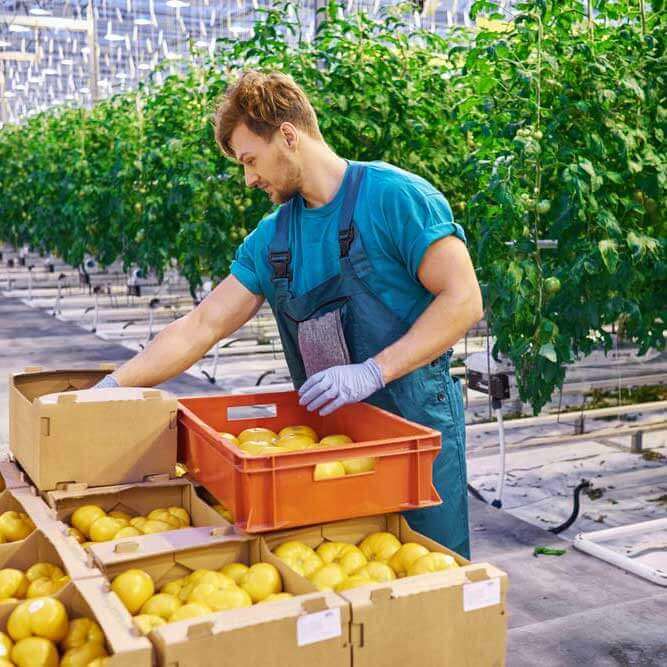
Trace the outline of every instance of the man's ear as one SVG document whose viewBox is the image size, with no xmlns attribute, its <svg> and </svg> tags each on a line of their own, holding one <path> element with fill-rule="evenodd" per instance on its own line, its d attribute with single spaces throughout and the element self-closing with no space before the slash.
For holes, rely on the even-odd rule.
<svg viewBox="0 0 667 667">
<path fill-rule="evenodd" d="M 282 123 L 279 129 L 285 142 L 286 142 L 288 149 L 293 150 L 297 146 L 298 142 L 298 133 L 294 125 L 290 123 L 286 122 Z"/>
</svg>

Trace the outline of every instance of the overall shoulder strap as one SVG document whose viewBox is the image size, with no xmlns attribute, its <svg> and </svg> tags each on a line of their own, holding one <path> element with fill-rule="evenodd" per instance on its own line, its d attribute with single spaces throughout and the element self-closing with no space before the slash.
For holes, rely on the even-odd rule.
<svg viewBox="0 0 667 667">
<path fill-rule="evenodd" d="M 288 243 L 288 237 L 289 223 L 292 216 L 293 204 L 293 200 L 291 200 L 281 206 L 278 212 L 274 237 L 270 245 L 268 260 L 273 270 L 272 281 L 283 280 L 291 281 L 292 275 L 290 264 L 292 259 Z"/>
<path fill-rule="evenodd" d="M 354 228 L 353 215 L 361 183 L 365 173 L 365 168 L 359 164 L 350 164 L 348 168 L 350 170 L 349 179 L 347 179 L 347 188 L 339 221 L 339 234 L 340 256 L 347 257 L 354 238 Z"/>
</svg>

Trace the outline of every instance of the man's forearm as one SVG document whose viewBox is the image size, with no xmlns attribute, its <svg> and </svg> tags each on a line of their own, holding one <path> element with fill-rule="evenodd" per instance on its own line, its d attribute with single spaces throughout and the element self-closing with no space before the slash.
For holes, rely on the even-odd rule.
<svg viewBox="0 0 667 667">
<path fill-rule="evenodd" d="M 374 357 L 382 372 L 386 384 L 405 375 L 435 359 L 464 336 L 471 326 L 480 320 L 483 315 L 481 297 L 477 291 L 464 297 L 453 297 L 444 293 L 437 296 L 404 336 Z"/>
<path fill-rule="evenodd" d="M 154 386 L 180 374 L 199 360 L 218 340 L 214 332 L 203 327 L 193 326 L 192 318 L 197 318 L 195 310 L 187 315 L 173 322 L 160 332 L 147 348 L 123 365 L 113 374 L 120 386 Z"/>
</svg>

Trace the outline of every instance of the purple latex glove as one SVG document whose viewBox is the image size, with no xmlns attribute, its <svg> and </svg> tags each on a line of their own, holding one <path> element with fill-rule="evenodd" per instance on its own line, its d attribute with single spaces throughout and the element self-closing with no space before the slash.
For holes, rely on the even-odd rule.
<svg viewBox="0 0 667 667">
<path fill-rule="evenodd" d="M 108 374 L 92 387 L 92 389 L 97 389 L 118 388 L 119 386 L 118 382 L 112 374 Z"/>
<path fill-rule="evenodd" d="M 381 370 L 373 358 L 369 358 L 364 363 L 334 366 L 314 374 L 303 384 L 299 391 L 299 405 L 307 406 L 307 410 L 311 412 L 325 406 L 319 413 L 322 416 L 328 415 L 344 405 L 361 401 L 385 386 Z"/>
</svg>

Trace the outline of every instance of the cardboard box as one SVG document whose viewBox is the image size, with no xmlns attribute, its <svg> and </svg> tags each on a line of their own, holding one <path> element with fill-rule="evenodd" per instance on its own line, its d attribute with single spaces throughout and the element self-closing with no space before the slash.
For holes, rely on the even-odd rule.
<svg viewBox="0 0 667 667">
<path fill-rule="evenodd" d="M 29 481 L 24 473 L 9 456 L 5 455 L 0 457 L 0 491 L 7 489 L 23 488 L 29 486 Z"/>
<path fill-rule="evenodd" d="M 507 575 L 488 563 L 474 564 L 426 537 L 412 530 L 400 513 L 333 523 L 306 529 L 288 531 L 260 538 L 260 556 L 262 560 L 273 563 L 283 574 L 288 568 L 270 551 L 285 541 L 295 539 L 315 548 L 325 540 L 357 544 L 370 533 L 382 531 L 392 532 L 402 542 L 418 542 L 431 551 L 439 551 L 453 556 L 459 564 L 459 568 L 351 589 L 337 594 L 351 604 L 351 664 L 355 667 L 393 667 L 400 665 L 475 667 L 502 667 L 505 663 L 507 635 L 507 618 L 506 607 Z M 309 580 L 301 578 L 300 591 L 313 590 Z"/>
<path fill-rule="evenodd" d="M 108 667 L 152 667 L 152 648 L 148 639 L 135 635 L 130 615 L 117 598 L 111 601 L 105 593 L 107 585 L 105 579 L 99 577 L 77 582 L 71 582 L 55 596 L 65 605 L 70 619 L 81 617 L 90 617 L 97 621 L 106 636 L 106 646 L 110 656 L 104 664 Z M 0 605 L 0 628 L 4 631 L 7 621 L 13 610 L 19 603 Z"/>
<path fill-rule="evenodd" d="M 83 505 L 96 504 L 106 511 L 119 510 L 138 515 L 145 515 L 154 509 L 175 506 L 184 507 L 190 515 L 193 527 L 202 527 L 207 529 L 190 535 L 193 540 L 198 535 L 206 536 L 212 533 L 227 532 L 232 526 L 214 510 L 198 497 L 193 486 L 185 478 L 156 482 L 122 485 L 92 489 L 46 492 L 45 497 L 49 506 L 43 516 L 36 516 L 35 523 L 48 532 L 54 530 L 62 535 L 68 548 L 78 559 L 91 565 L 90 555 L 69 535 L 69 520 L 75 509 Z M 136 542 L 140 544 L 151 536 L 147 535 L 116 540 L 109 543 L 114 546 L 129 542 Z M 162 532 L 170 541 L 181 530 Z"/>
<path fill-rule="evenodd" d="M 350 667 L 349 628 L 349 606 L 343 599 L 331 593 L 316 592 L 285 600 L 215 613 L 202 617 L 161 626 L 148 635 L 156 649 L 157 664 L 172 667 L 218 667 L 222 664 L 243 666 L 260 665 L 267 667 Z M 116 553 L 108 543 L 91 546 L 96 562 L 110 580 L 130 568 L 139 568 L 149 572 L 156 584 L 156 589 L 199 568 L 218 569 L 231 562 L 243 562 L 250 565 L 259 561 L 259 543 L 247 536 L 219 536 L 211 538 L 204 547 L 192 548 L 183 543 L 175 548 L 163 541 L 170 533 L 150 536 L 154 543 L 145 545 L 141 553 Z M 300 580 L 294 572 L 288 571 L 283 578 L 284 591 L 300 594 Z"/>
<path fill-rule="evenodd" d="M 0 568 L 14 568 L 25 571 L 34 564 L 40 562 L 47 562 L 59 566 L 72 580 L 95 576 L 100 577 L 101 573 L 98 569 L 90 567 L 75 558 L 63 548 L 61 535 L 57 534 L 47 536 L 42 530 L 36 530 L 24 540 L 15 544 L 14 550 L 0 554 Z M 56 547 L 56 542 L 60 542 L 60 548 Z"/>
<path fill-rule="evenodd" d="M 164 474 L 173 475 L 177 451 L 177 404 L 175 399 L 165 392 L 154 389 L 126 388 L 85 391 L 106 374 L 109 370 L 77 370 L 43 371 L 35 368 L 11 375 L 9 393 L 10 421 L 10 446 L 12 453 L 38 489 L 42 491 L 53 490 L 72 482 L 93 487 L 143 481 L 151 476 Z"/>
</svg>

